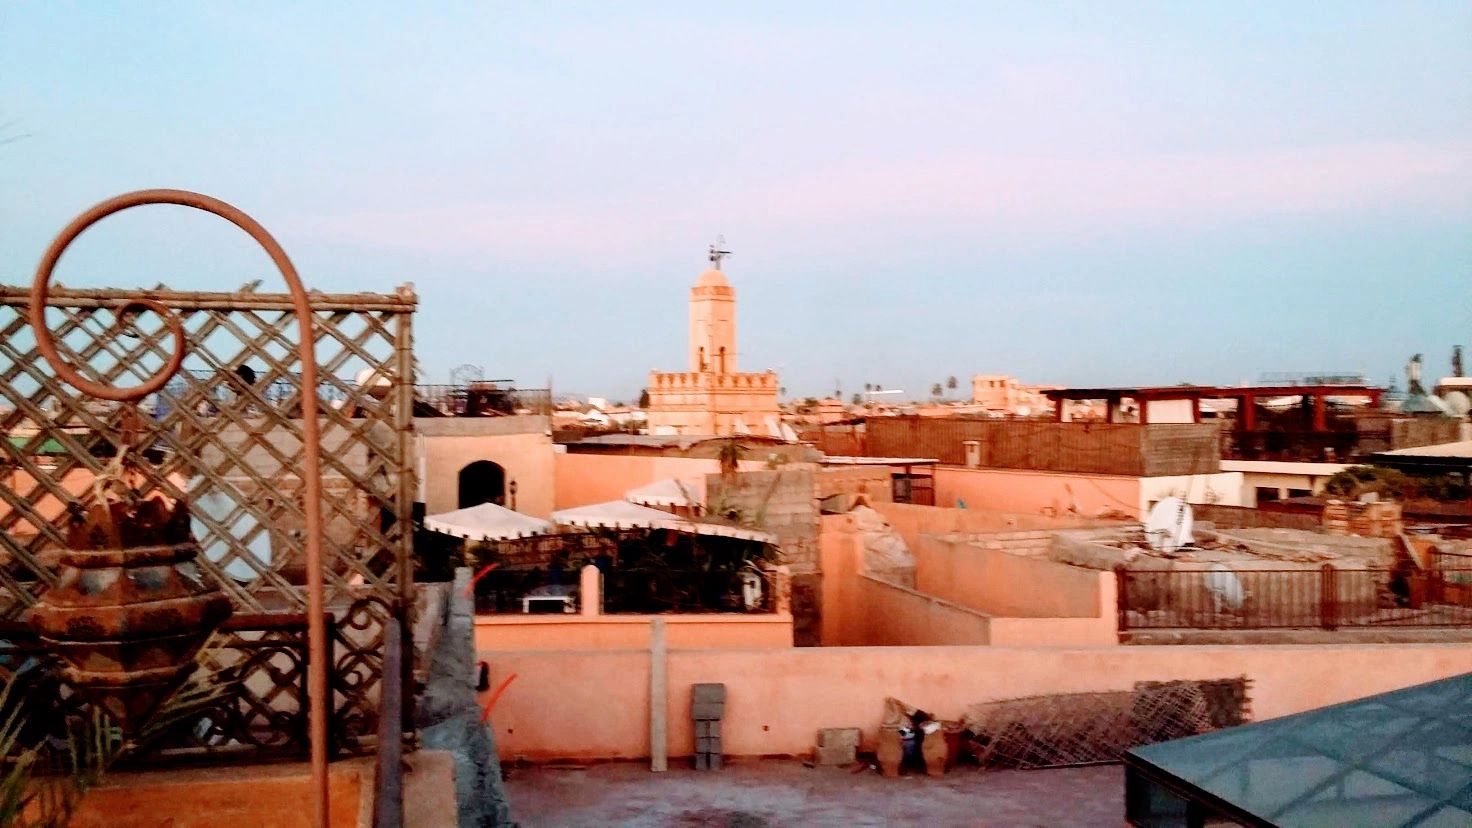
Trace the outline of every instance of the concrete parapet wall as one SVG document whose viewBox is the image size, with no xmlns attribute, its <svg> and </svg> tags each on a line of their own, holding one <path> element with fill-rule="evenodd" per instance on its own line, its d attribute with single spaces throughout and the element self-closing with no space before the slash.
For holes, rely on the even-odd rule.
<svg viewBox="0 0 1472 828">
<path fill-rule="evenodd" d="M 920 538 L 912 550 L 916 560 L 916 583 L 920 591 L 996 616 L 1033 619 L 1050 618 L 1113 618 L 1114 603 L 1105 600 L 1105 591 L 1112 593 L 1113 574 L 1015 554 L 960 539 L 926 535 Z"/>
<path fill-rule="evenodd" d="M 665 619 L 667 639 L 672 647 L 697 648 L 780 648 L 793 646 L 793 620 L 790 613 L 740 614 L 602 615 L 587 617 L 575 614 L 547 615 L 480 615 L 475 622 L 476 649 L 499 650 L 555 650 L 597 648 L 640 648 L 649 646 L 650 621 L 656 617 Z"/>
<path fill-rule="evenodd" d="M 861 573 L 858 577 L 858 595 L 864 609 L 858 638 L 867 646 L 909 645 L 914 646 L 951 645 L 982 645 L 991 643 L 990 629 L 993 619 L 983 613 Z"/>
<path fill-rule="evenodd" d="M 1472 646 L 1432 644 L 1260 646 L 1256 645 L 1064 648 L 960 647 L 840 647 L 749 650 L 671 650 L 668 655 L 668 755 L 690 756 L 694 743 L 689 687 L 698 682 L 724 682 L 728 688 L 723 731 L 725 752 L 733 756 L 798 755 L 811 751 L 819 728 L 862 727 L 864 745 L 872 746 L 886 696 L 894 696 L 948 720 L 958 718 L 973 703 L 1047 694 L 1130 690 L 1139 681 L 1244 677 L 1250 680 L 1253 718 L 1268 719 L 1472 671 Z M 499 700 L 495 711 L 496 736 L 505 758 L 631 759 L 649 756 L 649 652 L 627 651 L 481 652 L 491 667 L 493 688 L 513 673 L 519 677 Z"/>
</svg>

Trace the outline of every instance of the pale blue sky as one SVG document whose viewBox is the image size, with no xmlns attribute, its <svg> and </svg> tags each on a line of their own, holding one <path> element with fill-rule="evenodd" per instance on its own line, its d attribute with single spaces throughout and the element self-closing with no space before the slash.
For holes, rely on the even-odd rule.
<svg viewBox="0 0 1472 828">
<path fill-rule="evenodd" d="M 311 285 L 324 290 L 388 290 L 409 279 L 421 294 L 416 350 L 432 381 L 463 361 L 534 387 L 552 375 L 560 389 L 632 397 L 650 368 L 684 368 L 686 294 L 717 232 L 737 251 L 726 268 L 739 293 L 743 369 L 777 368 L 793 396 L 880 382 L 920 393 L 947 374 L 1010 373 L 1030 381 L 1081 384 L 1244 381 L 1267 371 L 1359 371 L 1382 383 L 1415 351 L 1427 352 L 1429 376 L 1442 374 L 1451 344 L 1472 339 L 1472 5 L 1463 2 L 787 4 L 486 3 L 411 9 L 410 4 L 12 3 L 0 7 L 0 124 L 0 206 L 0 282 L 27 283 L 47 240 L 80 209 L 121 191 L 156 185 L 197 189 L 236 203 L 276 232 Z M 208 216 L 164 208 L 112 218 L 72 248 L 60 275 L 69 285 L 228 288 L 271 274 L 246 240 Z"/>
</svg>

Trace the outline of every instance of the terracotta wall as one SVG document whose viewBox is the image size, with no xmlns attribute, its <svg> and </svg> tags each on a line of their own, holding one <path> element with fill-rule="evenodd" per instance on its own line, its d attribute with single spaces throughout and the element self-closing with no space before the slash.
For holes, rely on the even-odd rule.
<svg viewBox="0 0 1472 828">
<path fill-rule="evenodd" d="M 1472 647 L 1465 645 L 1399 645 L 1229 646 L 1137 646 L 1098 648 L 924 647 L 860 647 L 747 650 L 672 650 L 668 657 L 668 748 L 671 756 L 690 756 L 694 742 L 690 716 L 690 685 L 717 681 L 728 685 L 723 732 L 725 753 L 732 756 L 797 755 L 809 751 L 820 727 L 860 727 L 871 747 L 886 695 L 897 697 L 947 719 L 959 717 L 969 704 L 1039 694 L 1128 690 L 1137 682 L 1246 676 L 1251 682 L 1253 718 L 1271 718 L 1472 671 Z M 648 756 L 649 653 L 626 651 L 481 652 L 490 665 L 493 688 L 514 672 L 518 677 L 496 704 L 493 721 L 502 758 L 635 758 Z"/>
<path fill-rule="evenodd" d="M 921 534 L 941 534 L 961 533 L 972 534 L 1084 528 L 1103 525 L 1112 525 L 1112 522 L 1064 515 L 1052 517 L 1036 513 L 1020 513 L 992 510 L 968 501 L 967 508 L 959 509 L 947 506 L 926 506 L 885 502 L 871 504 L 912 548 Z"/>
<path fill-rule="evenodd" d="M 898 470 L 889 466 L 827 466 L 821 468 L 816 476 L 817 497 L 821 499 L 840 494 L 862 495 L 870 505 L 892 502 L 893 486 L 892 475 Z"/>
<path fill-rule="evenodd" d="M 649 646 L 652 615 L 601 615 L 588 617 L 575 614 L 560 615 L 479 615 L 475 621 L 475 641 L 477 649 L 506 651 L 588 649 L 645 648 Z M 668 646 L 684 648 L 776 648 L 793 646 L 793 620 L 790 613 L 762 614 L 664 615 Z"/>
<path fill-rule="evenodd" d="M 858 589 L 858 576 L 863 570 L 863 554 L 851 515 L 821 515 L 818 547 L 819 567 L 821 574 L 819 599 L 820 607 L 819 642 L 821 646 L 854 646 L 862 643 L 862 619 L 865 612 Z"/>
<path fill-rule="evenodd" d="M 917 589 L 911 590 L 882 582 L 863 574 L 863 545 L 849 514 L 823 516 L 819 547 L 823 574 L 820 642 L 825 646 L 926 645 L 989 644 L 1001 646 L 1098 646 L 1118 644 L 1114 574 L 1091 571 L 926 536 L 912 550 L 916 559 Z"/>
<path fill-rule="evenodd" d="M 717 459 L 606 454 L 560 453 L 555 455 L 556 480 L 555 509 L 563 509 L 624 498 L 627 491 L 664 479 L 693 479 L 720 472 Z M 764 463 L 756 461 L 740 461 L 742 471 L 764 468 Z"/>
<path fill-rule="evenodd" d="M 1139 517 L 1140 478 L 1134 477 L 1025 471 L 989 468 L 973 469 L 957 466 L 939 466 L 935 472 L 936 506 L 953 507 L 963 500 L 967 509 L 975 508 L 1014 513 L 1066 515 L 1074 509 L 1079 516 L 1092 517 L 1111 512 L 1121 512 Z"/>
<path fill-rule="evenodd" d="M 1037 558 L 1019 556 L 967 542 L 925 535 L 910 548 L 916 560 L 916 585 L 918 590 L 992 615 L 1025 618 L 1114 618 L 1115 606 L 1102 601 L 1104 589 L 1113 585 L 1114 575 Z"/>
<path fill-rule="evenodd" d="M 66 503 L 50 493 L 50 486 L 37 481 L 35 477 L 23 469 L 0 470 L 0 485 L 22 498 L 32 499 L 34 511 L 28 514 L 37 514 L 47 522 L 55 523 L 65 512 Z M 59 478 L 51 477 L 49 481 L 71 495 L 79 495 L 91 488 L 95 476 L 90 469 L 73 468 Z M 14 535 L 35 535 L 38 529 L 27 518 L 16 515 L 14 523 L 10 523 L 13 511 L 8 502 L 0 501 L 0 529 Z"/>
<path fill-rule="evenodd" d="M 856 595 L 863 608 L 844 637 L 856 637 L 861 644 L 871 646 L 891 646 L 982 645 L 990 643 L 990 627 L 992 620 L 986 614 L 866 575 L 857 575 Z"/>
<path fill-rule="evenodd" d="M 511 480 L 517 483 L 515 506 L 517 511 L 543 518 L 548 517 L 554 508 L 555 482 L 554 448 L 550 435 L 543 430 L 495 434 L 421 433 L 416 436 L 416 456 L 422 501 L 431 515 L 459 508 L 459 473 L 467 464 L 484 459 L 498 464 L 504 468 L 508 489 Z M 451 425 L 496 422 L 499 418 L 442 418 Z M 517 417 L 503 419 L 547 421 L 545 417 Z M 440 423 L 433 419 L 416 421 L 416 428 L 421 422 Z"/>
</svg>

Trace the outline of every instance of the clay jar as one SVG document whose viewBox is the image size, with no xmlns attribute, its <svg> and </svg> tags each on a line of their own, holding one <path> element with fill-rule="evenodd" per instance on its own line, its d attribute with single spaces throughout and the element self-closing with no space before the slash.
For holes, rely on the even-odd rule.
<svg viewBox="0 0 1472 828">
<path fill-rule="evenodd" d="M 195 655 L 217 627 L 233 612 L 229 598 L 203 579 L 194 561 L 200 548 L 190 535 L 189 513 L 184 501 L 172 503 L 155 494 L 132 508 L 120 502 L 94 503 L 68 533 L 68 549 L 62 553 L 59 583 L 45 593 L 31 612 L 30 623 L 44 643 L 64 661 L 63 676 L 95 704 L 109 714 L 127 735 L 133 735 L 171 694 L 175 693 L 195 667 Z"/>
</svg>

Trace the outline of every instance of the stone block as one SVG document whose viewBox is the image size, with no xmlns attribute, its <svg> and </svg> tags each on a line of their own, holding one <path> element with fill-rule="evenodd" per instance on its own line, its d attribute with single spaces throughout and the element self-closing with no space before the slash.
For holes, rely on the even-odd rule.
<svg viewBox="0 0 1472 828">
<path fill-rule="evenodd" d="M 852 745 L 841 745 L 817 746 L 814 751 L 814 763 L 821 766 L 838 766 L 849 765 L 857 761 L 856 747 Z"/>
<path fill-rule="evenodd" d="M 721 720 L 695 720 L 695 734 L 697 738 L 704 737 L 721 737 Z"/>
<path fill-rule="evenodd" d="M 722 683 L 697 683 L 692 686 L 692 702 L 696 704 L 707 702 L 723 704 L 726 698 L 726 686 Z"/>
<path fill-rule="evenodd" d="M 818 730 L 818 747 L 834 747 L 847 746 L 856 750 L 860 742 L 860 728 L 825 728 Z"/>
<path fill-rule="evenodd" d="M 693 758 L 693 765 L 695 770 L 700 771 L 710 770 L 710 758 L 708 754 L 696 753 Z"/>
</svg>

